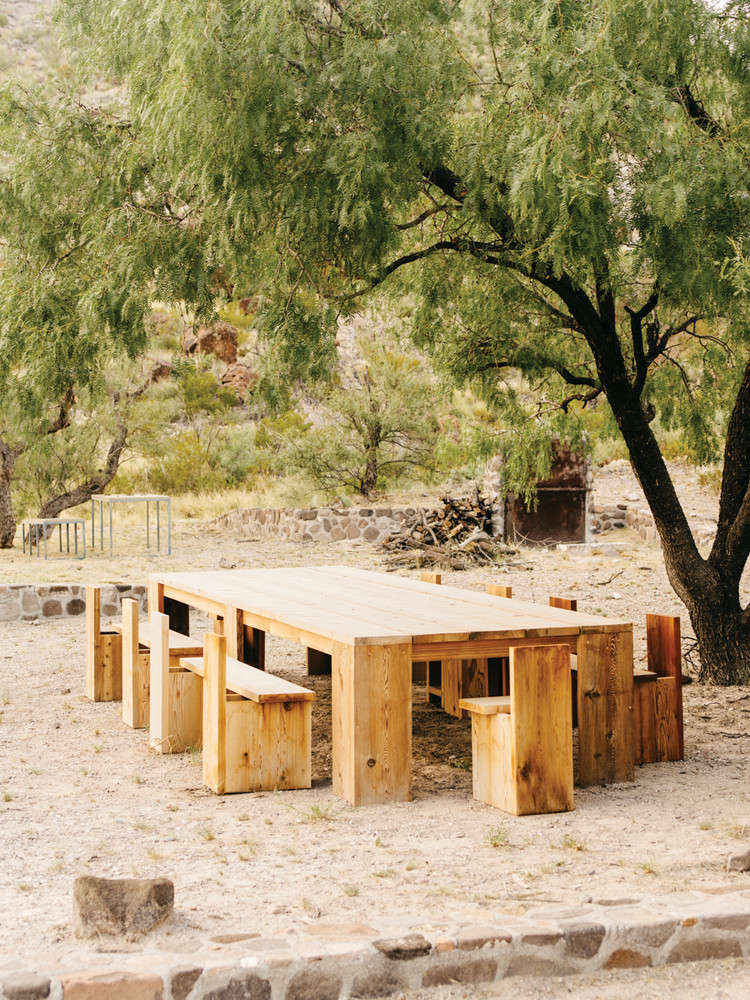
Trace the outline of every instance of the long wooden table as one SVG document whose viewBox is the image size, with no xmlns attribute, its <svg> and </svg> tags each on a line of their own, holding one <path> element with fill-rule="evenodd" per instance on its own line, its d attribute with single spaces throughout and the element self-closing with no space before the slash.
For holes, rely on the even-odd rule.
<svg viewBox="0 0 750 1000">
<path fill-rule="evenodd" d="M 343 566 L 160 573 L 149 576 L 149 610 L 167 611 L 174 619 L 171 626 L 186 631 L 186 605 L 222 617 L 229 657 L 247 658 L 246 632 L 261 646 L 265 633 L 277 635 L 332 656 L 333 791 L 355 805 L 387 800 L 409 800 L 411 779 L 411 663 L 508 656 L 510 647 L 565 642 L 577 656 L 579 749 L 577 783 L 587 785 L 633 780 L 633 689 L 632 624 L 585 614 Z"/>
</svg>

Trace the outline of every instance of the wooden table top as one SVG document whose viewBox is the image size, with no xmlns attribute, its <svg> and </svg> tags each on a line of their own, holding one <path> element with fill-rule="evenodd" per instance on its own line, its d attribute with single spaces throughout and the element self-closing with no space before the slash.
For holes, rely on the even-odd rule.
<svg viewBox="0 0 750 1000">
<path fill-rule="evenodd" d="M 165 586 L 165 595 L 190 603 L 191 596 L 242 610 L 269 621 L 287 624 L 305 634 L 356 645 L 378 645 L 408 641 L 427 643 L 578 635 L 584 632 L 629 631 L 633 626 L 629 623 L 448 586 L 425 583 L 405 577 L 342 566 L 154 573 L 148 580 Z"/>
</svg>

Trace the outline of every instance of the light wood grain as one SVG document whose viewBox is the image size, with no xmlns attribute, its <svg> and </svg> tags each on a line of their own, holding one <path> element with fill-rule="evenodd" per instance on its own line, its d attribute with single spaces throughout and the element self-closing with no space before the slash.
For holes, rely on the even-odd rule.
<svg viewBox="0 0 750 1000">
<path fill-rule="evenodd" d="M 217 794 L 224 794 L 226 790 L 227 766 L 226 750 L 227 740 L 226 655 L 226 637 L 210 633 L 205 636 L 204 647 L 205 670 L 203 681 L 203 782 Z"/>
<path fill-rule="evenodd" d="M 169 617 L 155 612 L 150 623 L 151 636 L 150 667 L 150 745 L 159 753 L 182 753 L 189 747 L 199 747 L 202 743 L 202 679 L 181 666 L 179 655 L 175 655 L 170 648 Z"/>
<path fill-rule="evenodd" d="M 599 785 L 634 780 L 633 676 L 632 634 L 624 631 L 582 634 L 578 641 L 577 698 L 579 738 L 578 781 L 580 785 Z"/>
<path fill-rule="evenodd" d="M 570 722 L 570 682 L 569 647 L 560 645 L 512 649 L 510 660 L 510 697 L 504 698 L 464 699 L 460 705 L 472 714 L 472 769 L 474 798 L 515 815 L 564 811 L 573 809 L 573 779 L 572 728 Z"/>
<path fill-rule="evenodd" d="M 512 598 L 512 587 L 510 586 L 490 583 L 487 586 L 487 592 L 489 595 L 501 597 L 508 599 Z"/>
<path fill-rule="evenodd" d="M 339 644 L 334 649 L 332 683 L 333 719 L 333 791 L 355 806 L 384 801 L 401 801 L 410 799 L 411 769 L 411 658 L 409 644 L 367 647 Z"/>
<path fill-rule="evenodd" d="M 682 760 L 684 756 L 682 677 L 681 625 L 679 617 L 648 614 L 647 619 L 647 660 L 649 669 L 657 673 L 660 678 L 671 678 L 674 682 L 673 688 L 663 687 L 665 703 L 663 710 L 657 703 L 657 713 L 660 729 L 667 725 L 672 726 L 672 732 L 663 735 L 660 743 L 659 760 Z"/>
<path fill-rule="evenodd" d="M 123 688 L 122 713 L 123 722 L 132 728 L 145 728 L 149 723 L 149 658 L 147 650 L 141 651 L 139 640 L 138 601 L 126 598 L 122 602 L 122 679 Z"/>
<path fill-rule="evenodd" d="M 88 585 L 86 589 L 86 649 L 85 692 L 87 697 L 93 701 L 115 701 L 122 699 L 122 641 L 120 632 L 113 629 L 101 632 L 101 599 L 99 587 Z"/>
</svg>

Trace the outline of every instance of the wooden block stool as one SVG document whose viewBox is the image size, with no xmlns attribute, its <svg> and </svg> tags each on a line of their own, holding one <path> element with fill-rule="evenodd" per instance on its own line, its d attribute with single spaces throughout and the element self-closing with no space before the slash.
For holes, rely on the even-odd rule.
<svg viewBox="0 0 750 1000">
<path fill-rule="evenodd" d="M 649 615 L 647 617 L 647 670 L 634 670 L 634 755 L 636 764 L 681 760 L 684 756 L 680 621 L 678 616 Z"/>
<path fill-rule="evenodd" d="M 149 724 L 150 698 L 150 661 L 152 638 L 150 624 L 139 625 L 139 603 L 126 597 L 122 603 L 122 719 L 130 728 L 146 728 Z M 201 655 L 203 651 L 202 639 L 197 639 L 169 630 L 168 635 L 169 657 L 174 658 Z M 162 634 L 158 631 L 157 638 Z"/>
<path fill-rule="evenodd" d="M 120 700 L 122 696 L 122 637 L 119 630 L 113 629 L 101 632 L 101 593 L 99 586 L 86 586 L 86 658 L 85 695 L 93 701 L 107 701 Z"/>
<path fill-rule="evenodd" d="M 226 660 L 226 637 L 211 633 L 206 635 L 203 664 L 203 779 L 205 784 L 218 794 L 280 789 L 309 788 L 311 784 L 311 703 L 315 696 L 313 692 L 234 660 Z"/>
<path fill-rule="evenodd" d="M 181 664 L 182 654 L 170 653 L 169 616 L 156 612 L 151 615 L 150 668 L 150 746 L 161 754 L 183 752 L 189 747 L 200 747 L 202 743 L 203 710 L 202 706 L 203 682 L 201 677 Z"/>
<path fill-rule="evenodd" d="M 473 794 L 476 799 L 515 815 L 568 811 L 573 809 L 573 777 L 572 730 L 570 720 L 570 651 L 567 645 L 512 647 L 510 651 L 510 697 L 465 699 L 459 704 L 472 715 L 472 750 Z"/>
</svg>

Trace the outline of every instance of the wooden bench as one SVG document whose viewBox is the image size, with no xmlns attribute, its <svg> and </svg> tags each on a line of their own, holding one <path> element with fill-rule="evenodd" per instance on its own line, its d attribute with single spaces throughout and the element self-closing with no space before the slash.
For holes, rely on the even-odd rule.
<svg viewBox="0 0 750 1000">
<path fill-rule="evenodd" d="M 567 645 L 512 647 L 510 651 L 510 692 L 508 696 L 460 699 L 460 707 L 472 714 L 472 760 L 473 794 L 476 799 L 515 815 L 557 812 L 573 809 L 573 776 L 572 731 L 570 715 L 571 686 L 570 651 Z"/>
<path fill-rule="evenodd" d="M 636 764 L 681 760 L 684 756 L 680 624 L 680 617 L 648 614 L 647 619 L 647 670 L 634 670 L 634 758 Z"/>
<path fill-rule="evenodd" d="M 149 724 L 150 702 L 150 661 L 152 641 L 155 636 L 149 623 L 139 624 L 139 607 L 137 601 L 126 598 L 122 600 L 122 719 L 130 728 L 146 728 Z M 202 640 L 169 630 L 168 635 L 168 653 L 170 662 L 177 668 L 181 657 L 201 655 L 203 650 Z"/>
<path fill-rule="evenodd" d="M 152 628 L 159 632 L 161 639 L 152 649 L 151 674 L 152 696 L 152 739 L 163 752 L 187 738 L 194 738 L 201 717 L 204 783 L 218 794 L 280 789 L 309 788 L 311 784 L 311 709 L 315 692 L 226 656 L 226 637 L 212 633 L 206 634 L 203 658 L 182 657 L 177 668 L 171 666 L 166 650 L 164 615 L 154 613 Z M 184 699 L 181 709 L 174 704 L 176 687 L 172 677 L 187 670 L 202 679 L 202 709 L 200 717 L 194 702 Z"/>
<path fill-rule="evenodd" d="M 122 638 L 120 629 L 113 627 L 105 631 L 101 631 L 101 592 L 98 586 L 88 585 L 86 589 L 86 646 L 85 695 L 93 701 L 113 701 L 122 699 Z"/>
</svg>

